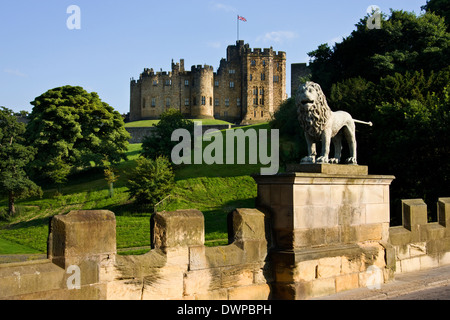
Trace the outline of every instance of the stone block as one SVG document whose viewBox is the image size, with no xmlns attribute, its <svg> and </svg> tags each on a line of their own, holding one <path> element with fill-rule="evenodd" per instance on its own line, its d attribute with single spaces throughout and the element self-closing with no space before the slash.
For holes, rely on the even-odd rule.
<svg viewBox="0 0 450 320">
<path fill-rule="evenodd" d="M 236 266 L 221 268 L 221 287 L 226 288 L 235 287 L 239 287 L 248 286 L 253 284 L 254 266 L 250 265 L 240 265 Z"/>
<path fill-rule="evenodd" d="M 415 226 L 419 225 L 423 225 L 427 224 L 427 206 L 422 199 L 414 199 L 410 200 L 402 200 L 403 221 L 403 225 L 407 230 L 413 231 Z"/>
<path fill-rule="evenodd" d="M 317 275 L 317 279 L 335 277 L 341 274 L 341 266 L 342 260 L 340 256 L 336 257 L 324 258 L 318 260 Z"/>
<path fill-rule="evenodd" d="M 369 224 L 380 223 L 389 223 L 390 219 L 390 212 L 389 203 L 379 203 L 375 204 L 366 204 L 365 209 L 365 223 Z"/>
<path fill-rule="evenodd" d="M 207 294 L 212 291 L 221 289 L 221 273 L 219 268 L 212 268 L 203 270 L 191 271 L 185 274 L 184 281 L 184 296 L 199 295 L 203 295 Z"/>
<path fill-rule="evenodd" d="M 420 269 L 423 270 L 428 269 L 435 268 L 439 267 L 439 258 L 436 256 L 424 255 L 419 257 L 420 259 Z"/>
<path fill-rule="evenodd" d="M 314 280 L 319 277 L 318 276 L 318 266 L 319 262 L 316 260 L 311 260 L 307 261 L 303 261 L 299 263 L 296 264 L 293 275 L 293 279 L 291 279 L 295 282 L 310 281 Z"/>
<path fill-rule="evenodd" d="M 142 300 L 158 300 L 181 299 L 183 295 L 183 289 L 184 271 L 177 267 L 166 267 L 159 269 L 157 273 L 150 276 L 145 276 L 143 279 L 143 283 Z"/>
<path fill-rule="evenodd" d="M 265 215 L 260 211 L 256 209 L 236 209 L 233 213 L 232 229 L 234 234 L 234 241 L 261 240 L 265 241 Z"/>
<path fill-rule="evenodd" d="M 358 273 L 354 273 L 352 274 L 347 274 L 336 277 L 336 291 L 337 293 L 343 291 L 359 288 L 359 278 Z"/>
<path fill-rule="evenodd" d="M 154 217 L 154 227 L 153 242 L 156 249 L 163 249 L 182 246 L 196 246 L 204 244 L 204 218 L 202 213 L 197 210 L 180 210 L 173 212 L 165 212 L 156 213 Z"/>
<path fill-rule="evenodd" d="M 411 242 L 411 232 L 403 227 L 404 226 L 400 226 L 398 227 L 393 227 L 389 228 L 389 243 L 395 246 L 398 246 L 405 245 Z"/>
<path fill-rule="evenodd" d="M 309 296 L 313 298 L 316 297 L 320 297 L 329 295 L 337 293 L 336 292 L 336 282 L 335 278 L 327 278 L 325 279 L 318 279 L 311 282 L 311 296 Z"/>
<path fill-rule="evenodd" d="M 419 271 L 421 267 L 420 261 L 420 257 L 415 257 L 413 258 L 405 259 L 400 261 L 401 265 L 401 272 L 403 273 L 408 272 Z"/>
<path fill-rule="evenodd" d="M 54 216 L 51 223 L 49 238 L 49 249 L 48 256 L 56 264 L 64 268 L 74 264 L 81 264 L 83 260 L 87 260 L 85 266 L 89 269 L 94 268 L 99 261 L 101 256 L 114 255 L 116 252 L 116 223 L 114 213 L 105 210 L 97 211 L 79 211 L 72 211 L 65 215 Z M 93 257 L 97 256 L 96 262 L 92 264 Z M 91 270 L 96 273 L 99 270 Z"/>
<path fill-rule="evenodd" d="M 438 202 L 438 223 L 447 228 L 450 226 L 450 198 L 440 198 Z"/>
<path fill-rule="evenodd" d="M 244 287 L 230 288 L 228 291 L 228 300 L 237 300 L 256 301 L 269 300 L 271 292 L 269 285 L 265 284 L 259 285 L 252 285 Z"/>
</svg>

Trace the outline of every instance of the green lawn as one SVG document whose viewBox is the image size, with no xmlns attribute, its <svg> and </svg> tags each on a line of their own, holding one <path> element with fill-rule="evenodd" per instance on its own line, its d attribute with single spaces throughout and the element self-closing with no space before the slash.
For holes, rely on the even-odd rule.
<svg viewBox="0 0 450 320">
<path fill-rule="evenodd" d="M 151 212 L 144 212 L 135 207 L 128 197 L 128 190 L 125 184 L 130 170 L 134 167 L 141 148 L 140 144 L 129 145 L 128 160 L 118 164 L 119 179 L 115 184 L 115 194 L 113 199 L 109 197 L 108 187 L 101 170 L 93 168 L 76 176 L 71 178 L 69 183 L 62 188 L 62 195 L 56 195 L 56 189 L 50 188 L 46 189 L 42 198 L 29 199 L 16 202 L 18 215 L 8 221 L 0 221 L 0 239 L 4 244 L 0 246 L 0 254 L 20 253 L 24 250 L 32 250 L 28 253 L 46 253 L 49 221 L 56 214 L 66 214 L 72 210 L 96 210 L 103 209 L 110 210 L 116 214 L 117 236 L 117 249 L 140 247 L 150 246 L 150 220 Z M 222 245 L 227 243 L 227 214 L 236 208 L 254 208 L 257 191 L 257 187 L 250 175 L 259 172 L 260 165 L 184 165 L 176 167 L 176 185 L 171 194 L 170 198 L 160 206 L 157 210 L 197 209 L 203 212 L 205 219 L 205 240 L 207 245 Z M 0 210 L 6 210 L 7 204 L 6 199 L 0 199 Z M 267 128 L 267 125 L 251 126 L 256 129 Z M 17 245 L 26 247 L 21 249 Z"/>
<path fill-rule="evenodd" d="M 3 239 L 0 238 L 0 254 L 6 255 L 9 254 L 33 254 L 38 253 L 40 252 L 36 250 L 14 242 Z"/>
<path fill-rule="evenodd" d="M 142 121 L 137 121 L 126 123 L 125 126 L 126 128 L 139 127 L 151 127 L 156 124 L 159 123 L 159 120 L 140 120 Z M 203 125 L 229 125 L 230 123 L 225 121 L 213 119 L 199 119 L 197 120 L 192 120 L 195 121 L 201 121 Z"/>
</svg>

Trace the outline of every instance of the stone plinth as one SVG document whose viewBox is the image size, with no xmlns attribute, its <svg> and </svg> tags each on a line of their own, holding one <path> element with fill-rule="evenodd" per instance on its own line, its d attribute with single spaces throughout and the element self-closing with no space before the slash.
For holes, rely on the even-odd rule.
<svg viewBox="0 0 450 320">
<path fill-rule="evenodd" d="M 335 293 L 341 287 L 335 285 L 343 276 L 352 278 L 352 287 L 364 286 L 364 271 L 376 261 L 376 267 L 382 270 L 386 267 L 384 254 L 389 237 L 390 212 L 389 207 L 389 188 L 394 176 L 368 175 L 367 167 L 334 165 L 300 165 L 295 168 L 308 172 L 290 172 L 273 176 L 255 176 L 258 187 L 257 207 L 270 215 L 274 244 L 272 255 L 275 273 L 275 296 L 284 299 L 302 299 L 323 294 Z M 335 272 L 320 272 L 320 265 L 337 266 Z M 305 286 L 304 279 L 298 275 L 303 274 L 307 269 L 310 274 L 309 284 Z M 346 269 L 347 261 L 358 261 L 357 266 Z"/>
</svg>

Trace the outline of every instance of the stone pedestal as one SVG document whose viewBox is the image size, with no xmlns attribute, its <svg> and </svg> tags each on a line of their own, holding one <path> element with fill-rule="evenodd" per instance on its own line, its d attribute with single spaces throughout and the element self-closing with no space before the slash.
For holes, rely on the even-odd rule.
<svg viewBox="0 0 450 320">
<path fill-rule="evenodd" d="M 300 299 L 329 294 L 366 285 L 369 267 L 373 265 L 377 272 L 381 272 L 383 281 L 388 280 L 390 272 L 387 267 L 385 256 L 389 234 L 389 188 L 394 176 L 368 175 L 368 167 L 345 165 L 294 165 L 287 167 L 295 171 L 272 176 L 255 176 L 258 187 L 257 207 L 270 215 L 273 240 L 273 249 L 271 254 L 274 272 L 274 298 L 287 299 Z"/>
</svg>

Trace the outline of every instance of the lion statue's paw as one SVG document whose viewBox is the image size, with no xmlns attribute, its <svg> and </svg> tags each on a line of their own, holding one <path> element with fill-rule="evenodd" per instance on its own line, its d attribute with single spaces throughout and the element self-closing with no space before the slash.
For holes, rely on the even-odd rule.
<svg viewBox="0 0 450 320">
<path fill-rule="evenodd" d="M 317 163 L 325 164 L 330 162 L 328 158 L 329 157 L 323 156 L 322 156 L 317 159 Z"/>
<path fill-rule="evenodd" d="M 329 163 L 332 164 L 339 164 L 339 159 L 335 158 L 333 158 L 329 160 Z"/>
<path fill-rule="evenodd" d="M 315 163 L 315 157 L 309 156 L 307 157 L 305 157 L 301 159 L 301 164 L 311 164 Z"/>
<path fill-rule="evenodd" d="M 346 161 L 347 164 L 356 165 L 357 165 L 357 161 L 355 157 L 350 157 L 352 158 L 348 158 Z"/>
</svg>

